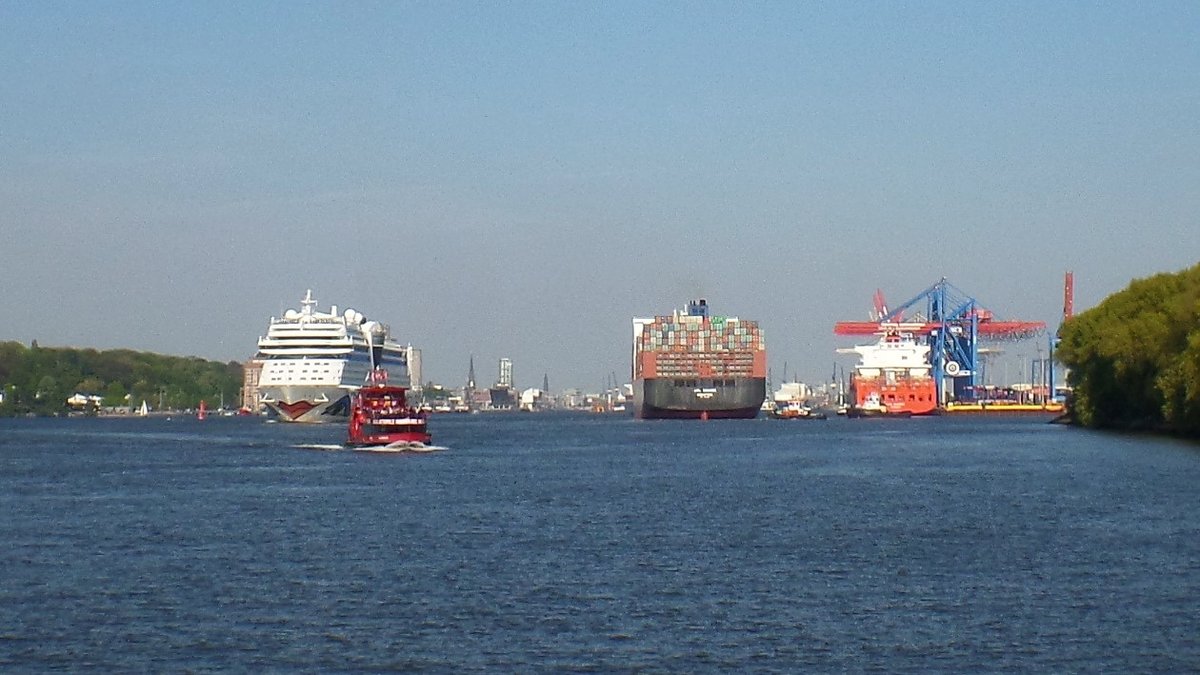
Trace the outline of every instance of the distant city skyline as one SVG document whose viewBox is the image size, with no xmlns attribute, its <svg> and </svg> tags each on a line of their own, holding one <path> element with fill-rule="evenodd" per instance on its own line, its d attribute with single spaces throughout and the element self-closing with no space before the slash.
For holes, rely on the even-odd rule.
<svg viewBox="0 0 1200 675">
<path fill-rule="evenodd" d="M 0 4 L 4 84 L 0 89 L 0 340 L 102 349 L 124 348 L 245 362 L 268 323 L 311 290 L 321 306 L 352 307 L 391 326 L 397 338 L 420 349 L 424 379 L 461 387 L 472 354 L 485 381 L 503 356 L 512 359 L 515 386 L 602 389 L 612 376 L 628 380 L 632 317 L 666 314 L 704 296 L 716 313 L 760 322 L 777 385 L 785 365 L 802 380 L 817 384 L 854 360 L 836 355 L 835 321 L 867 318 L 876 288 L 898 304 L 944 276 L 1001 317 L 1059 323 L 1064 271 L 1075 271 L 1077 313 L 1140 278 L 1190 267 L 1200 255 L 1200 5 L 1193 3 L 742 3 L 464 4 L 430 3 L 10 3 Z M 1008 346 L 1012 371 L 1046 347 L 1043 342 Z"/>
</svg>

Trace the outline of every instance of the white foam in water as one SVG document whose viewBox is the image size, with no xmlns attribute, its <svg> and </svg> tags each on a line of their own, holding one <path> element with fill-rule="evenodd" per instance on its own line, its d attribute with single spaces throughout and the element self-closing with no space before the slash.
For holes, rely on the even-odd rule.
<svg viewBox="0 0 1200 675">
<path fill-rule="evenodd" d="M 410 442 L 398 442 L 388 445 L 355 447 L 333 444 L 298 444 L 291 447 L 302 449 L 323 450 L 327 451 L 350 450 L 362 452 L 390 453 L 417 452 L 422 453 L 450 449 L 443 446 L 428 445 Z"/>
<path fill-rule="evenodd" d="M 358 451 L 371 452 L 429 452 L 437 450 L 445 450 L 445 447 L 428 445 L 416 442 L 409 442 L 402 441 L 394 443 L 380 446 L 368 446 L 353 448 Z"/>
</svg>

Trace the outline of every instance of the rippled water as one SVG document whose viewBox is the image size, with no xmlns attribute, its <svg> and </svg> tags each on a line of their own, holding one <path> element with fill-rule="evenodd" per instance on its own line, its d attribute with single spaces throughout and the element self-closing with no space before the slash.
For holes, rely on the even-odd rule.
<svg viewBox="0 0 1200 675">
<path fill-rule="evenodd" d="M 340 428 L 267 424 L 258 419 L 5 420 L 0 429 L 0 669 L 140 671 L 216 670 L 653 671 L 1176 671 L 1200 669 L 1200 498 L 1200 448 L 1167 440 L 1103 435 L 1026 420 L 960 419 L 676 422 L 559 415 L 477 415 L 434 418 L 435 441 L 449 450 L 429 454 L 381 455 L 302 448 L 340 442 Z"/>
</svg>

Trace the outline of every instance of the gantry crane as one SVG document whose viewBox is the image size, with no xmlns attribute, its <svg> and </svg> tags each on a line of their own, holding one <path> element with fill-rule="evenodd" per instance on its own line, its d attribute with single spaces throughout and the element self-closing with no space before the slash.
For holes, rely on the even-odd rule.
<svg viewBox="0 0 1200 675">
<path fill-rule="evenodd" d="M 873 320 L 838 322 L 834 328 L 835 334 L 844 336 L 875 335 L 891 330 L 910 333 L 930 346 L 930 360 L 934 376 L 939 404 L 945 404 L 951 392 L 956 400 L 971 400 L 981 377 L 979 341 L 1012 341 L 1032 338 L 1044 332 L 1046 327 L 1044 322 L 998 320 L 992 312 L 943 278 L 901 305 L 889 310 L 880 291 L 875 294 Z M 905 319 L 905 313 L 915 309 L 919 310 Z"/>
</svg>

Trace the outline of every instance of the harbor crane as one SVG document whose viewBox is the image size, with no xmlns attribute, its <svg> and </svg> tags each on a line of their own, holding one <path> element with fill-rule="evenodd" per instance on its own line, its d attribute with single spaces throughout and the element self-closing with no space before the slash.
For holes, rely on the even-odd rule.
<svg viewBox="0 0 1200 675">
<path fill-rule="evenodd" d="M 978 386 L 982 385 L 982 364 L 980 358 L 979 341 L 1015 341 L 1029 339 L 1045 333 L 1045 322 L 1001 320 L 970 296 L 943 278 L 909 300 L 891 309 L 885 305 L 881 291 L 876 291 L 871 321 L 847 321 L 835 323 L 835 335 L 846 336 L 878 335 L 888 331 L 910 333 L 930 346 L 930 358 L 939 404 L 952 398 L 956 400 L 973 400 Z"/>
</svg>

